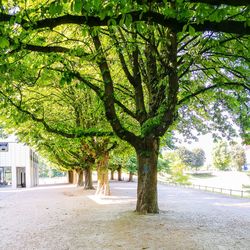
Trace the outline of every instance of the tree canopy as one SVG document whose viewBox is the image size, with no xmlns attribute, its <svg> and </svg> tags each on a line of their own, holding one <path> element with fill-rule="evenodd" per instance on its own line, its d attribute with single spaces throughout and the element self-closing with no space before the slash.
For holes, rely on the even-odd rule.
<svg viewBox="0 0 250 250">
<path fill-rule="evenodd" d="M 45 121 L 43 110 L 27 106 L 23 99 L 22 91 L 26 86 L 44 88 L 52 83 L 58 86 L 69 85 L 79 89 L 86 88 L 98 97 L 104 108 L 106 117 L 116 135 L 133 146 L 136 150 L 138 165 L 138 198 L 136 211 L 141 212 L 157 212 L 157 164 L 159 145 L 159 138 L 172 129 L 177 128 L 188 134 L 193 126 L 204 132 L 214 128 L 232 132 L 231 121 L 239 124 L 242 136 L 249 140 L 249 48 L 250 43 L 249 8 L 248 1 L 191 0 L 113 1 L 94 0 L 50 1 L 21 1 L 17 3 L 3 0 L 0 13 L 1 59 L 0 71 L 1 95 L 4 105 L 12 104 L 22 113 L 41 123 L 50 132 L 62 131 L 66 137 L 77 137 L 110 134 L 110 130 L 102 127 L 87 129 L 82 127 L 73 132 L 71 127 L 56 129 Z"/>
</svg>

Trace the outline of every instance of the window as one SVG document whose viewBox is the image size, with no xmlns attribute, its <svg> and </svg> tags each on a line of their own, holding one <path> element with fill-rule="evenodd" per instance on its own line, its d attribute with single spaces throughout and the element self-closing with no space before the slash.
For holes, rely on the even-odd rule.
<svg viewBox="0 0 250 250">
<path fill-rule="evenodd" d="M 6 142 L 0 142 L 0 152 L 7 152 L 8 150 L 8 143 Z"/>
</svg>

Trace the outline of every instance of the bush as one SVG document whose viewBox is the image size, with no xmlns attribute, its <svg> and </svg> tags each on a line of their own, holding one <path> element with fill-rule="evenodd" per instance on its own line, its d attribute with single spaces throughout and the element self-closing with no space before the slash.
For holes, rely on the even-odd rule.
<svg viewBox="0 0 250 250">
<path fill-rule="evenodd" d="M 170 152 L 165 156 L 167 161 L 169 162 L 171 178 L 172 181 L 175 182 L 183 184 L 190 184 L 188 181 L 189 177 L 186 175 L 184 175 L 184 170 L 187 166 L 183 162 L 179 156 L 178 152 L 174 151 L 172 152 Z"/>
</svg>

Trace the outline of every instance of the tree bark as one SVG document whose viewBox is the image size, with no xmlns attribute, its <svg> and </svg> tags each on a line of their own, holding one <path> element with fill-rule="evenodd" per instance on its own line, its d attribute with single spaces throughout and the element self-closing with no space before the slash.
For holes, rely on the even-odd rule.
<svg viewBox="0 0 250 250">
<path fill-rule="evenodd" d="M 78 187 L 82 187 L 83 185 L 83 169 L 79 169 L 75 172 L 77 172 L 77 185 Z"/>
<path fill-rule="evenodd" d="M 128 180 L 129 182 L 133 182 L 133 173 L 131 172 L 129 172 L 129 179 Z"/>
<path fill-rule="evenodd" d="M 120 165 L 117 169 L 118 175 L 118 181 L 122 181 L 122 168 Z"/>
<path fill-rule="evenodd" d="M 110 189 L 108 175 L 108 153 L 107 153 L 100 159 L 99 160 L 97 168 L 98 182 L 97 186 L 96 195 L 106 195 L 104 196 L 110 195 Z"/>
<path fill-rule="evenodd" d="M 157 166 L 159 147 L 159 138 L 149 137 L 151 138 L 144 139 L 142 143 L 138 147 L 136 151 L 137 155 L 138 172 L 137 197 L 136 211 L 143 214 L 148 213 L 159 213 L 157 194 Z"/>
<path fill-rule="evenodd" d="M 111 175 L 110 180 L 114 180 L 114 170 L 111 170 Z"/>
<path fill-rule="evenodd" d="M 74 174 L 72 170 L 68 171 L 68 182 L 71 184 L 73 184 L 74 180 Z"/>
<path fill-rule="evenodd" d="M 92 176 L 92 167 L 90 166 L 84 169 L 84 189 L 89 190 L 90 190 L 94 189 L 93 185 Z"/>
<path fill-rule="evenodd" d="M 77 183 L 77 178 L 78 180 L 77 175 L 78 177 L 77 172 L 74 168 L 73 172 L 73 176 L 72 179 L 73 177 L 73 182 L 72 183 L 76 185 Z"/>
</svg>

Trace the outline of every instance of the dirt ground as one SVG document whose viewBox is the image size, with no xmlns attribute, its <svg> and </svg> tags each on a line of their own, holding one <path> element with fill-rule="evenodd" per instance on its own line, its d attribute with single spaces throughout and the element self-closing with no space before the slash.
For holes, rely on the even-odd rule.
<svg viewBox="0 0 250 250">
<path fill-rule="evenodd" d="M 189 189 L 164 185 L 159 185 L 159 205 L 161 212 L 157 215 L 138 215 L 132 211 L 135 207 L 136 183 L 118 182 L 111 183 L 112 196 L 106 198 L 94 197 L 94 191 L 85 191 L 70 185 L 59 185 L 18 190 L 0 190 L 0 230 L 1 234 L 0 243 L 0 249 L 6 250 L 27 249 L 39 250 L 44 249 L 48 250 L 107 249 L 125 249 L 129 250 L 144 249 L 164 249 L 168 250 L 177 249 L 237 249 L 241 250 L 250 249 L 250 200 L 230 197 Z"/>
</svg>

